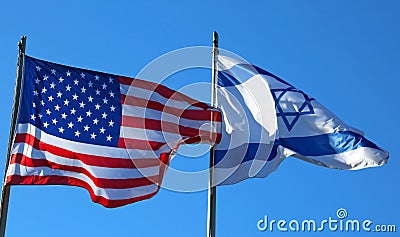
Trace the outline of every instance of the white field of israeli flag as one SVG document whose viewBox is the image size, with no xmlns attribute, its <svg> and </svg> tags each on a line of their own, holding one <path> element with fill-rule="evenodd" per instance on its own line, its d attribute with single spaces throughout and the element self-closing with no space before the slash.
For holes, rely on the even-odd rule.
<svg viewBox="0 0 400 237">
<path fill-rule="evenodd" d="M 351 170 L 380 166 L 386 163 L 390 154 L 365 138 L 362 132 L 349 126 L 311 97 L 278 77 L 260 68 L 242 61 L 224 56 L 218 56 L 218 77 L 217 104 L 223 113 L 222 138 L 221 143 L 215 146 L 214 185 L 223 185 L 236 183 L 251 177 L 265 177 L 275 170 L 284 159 L 291 156 L 325 167 L 340 169 Z"/>
</svg>

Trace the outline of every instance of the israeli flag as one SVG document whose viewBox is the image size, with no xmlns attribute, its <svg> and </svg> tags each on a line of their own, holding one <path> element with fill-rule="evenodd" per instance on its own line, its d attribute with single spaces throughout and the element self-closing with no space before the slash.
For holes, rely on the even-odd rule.
<svg viewBox="0 0 400 237">
<path fill-rule="evenodd" d="M 313 98 L 276 76 L 256 66 L 225 56 L 218 56 L 218 77 L 217 104 L 223 113 L 222 136 L 221 142 L 215 146 L 214 185 L 223 185 L 236 183 L 251 177 L 265 177 L 275 170 L 285 158 L 291 156 L 322 166 L 331 168 L 351 170 L 380 166 L 386 163 L 390 154 L 365 138 L 362 132 L 349 126 L 320 104 Z"/>
</svg>

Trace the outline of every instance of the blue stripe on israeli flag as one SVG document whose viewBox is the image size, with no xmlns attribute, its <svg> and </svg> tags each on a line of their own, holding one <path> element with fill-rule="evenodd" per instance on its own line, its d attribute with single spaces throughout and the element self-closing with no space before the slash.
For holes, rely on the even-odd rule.
<svg viewBox="0 0 400 237">
<path fill-rule="evenodd" d="M 218 63 L 219 70 L 218 77 L 217 103 L 223 114 L 222 133 L 221 143 L 215 146 L 214 185 L 234 184 L 250 177 L 265 177 L 275 170 L 286 157 L 292 156 L 319 165 L 331 168 L 352 170 L 384 165 L 390 154 L 365 138 L 362 132 L 349 126 L 320 104 L 315 99 L 276 76 L 260 68 L 247 63 L 223 56 L 219 56 Z"/>
</svg>

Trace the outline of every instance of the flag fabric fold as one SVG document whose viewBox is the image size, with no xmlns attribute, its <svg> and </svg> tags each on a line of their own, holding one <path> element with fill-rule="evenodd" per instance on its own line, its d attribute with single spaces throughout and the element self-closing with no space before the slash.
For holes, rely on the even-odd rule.
<svg viewBox="0 0 400 237">
<path fill-rule="evenodd" d="M 220 134 L 207 129 L 212 122 L 218 126 L 221 121 L 220 113 L 206 104 L 195 100 L 178 92 L 156 83 L 61 65 L 25 56 L 24 61 L 24 71 L 19 111 L 10 161 L 6 176 L 6 185 L 25 184 L 51 184 L 80 186 L 88 190 L 92 200 L 106 207 L 117 207 L 152 197 L 158 192 L 166 169 L 179 144 L 203 142 L 212 144 L 219 141 Z"/>
<path fill-rule="evenodd" d="M 365 138 L 362 132 L 349 126 L 310 96 L 278 77 L 258 67 L 245 62 L 224 56 L 218 56 L 218 79 L 217 102 L 223 113 L 222 130 L 222 141 L 215 146 L 215 185 L 234 184 L 250 177 L 265 177 L 275 170 L 286 157 L 291 156 L 319 165 L 331 168 L 351 170 L 384 165 L 387 161 L 390 154 Z"/>
</svg>

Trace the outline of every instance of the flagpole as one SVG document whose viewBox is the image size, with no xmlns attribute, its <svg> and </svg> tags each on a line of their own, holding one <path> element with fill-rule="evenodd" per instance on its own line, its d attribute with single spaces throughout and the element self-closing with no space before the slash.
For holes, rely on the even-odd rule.
<svg viewBox="0 0 400 237">
<path fill-rule="evenodd" d="M 12 114 L 10 128 L 8 146 L 5 168 L 4 177 L 2 186 L 2 190 L 0 208 L 0 237 L 4 237 L 5 233 L 7 217 L 9 200 L 10 192 L 10 186 L 5 185 L 6 180 L 6 176 L 10 158 L 11 152 L 11 147 L 13 142 L 15 129 L 19 106 L 20 93 L 22 81 L 23 67 L 24 59 L 26 44 L 26 36 L 22 36 L 18 44 L 19 49 L 17 69 L 15 86 L 14 93 L 14 101 L 12 110 Z"/>
<path fill-rule="evenodd" d="M 208 199 L 208 205 L 207 228 L 207 237 L 216 237 L 215 231 L 216 227 L 216 188 L 213 183 L 213 177 L 214 167 L 213 169 L 214 161 L 214 147 L 211 147 L 210 152 L 209 176 Z M 218 34 L 215 30 L 213 33 L 213 40 L 212 63 L 212 93 L 211 102 L 213 108 L 217 107 L 216 96 L 218 71 L 217 67 L 218 47 Z"/>
</svg>

